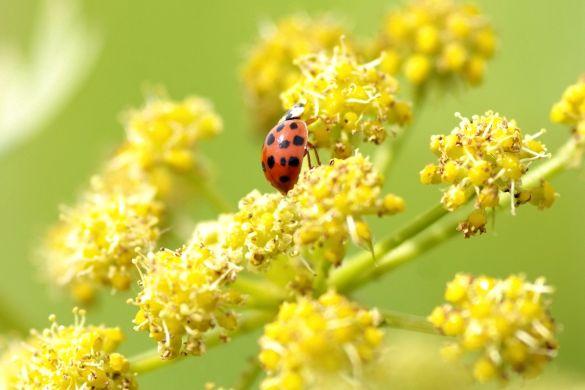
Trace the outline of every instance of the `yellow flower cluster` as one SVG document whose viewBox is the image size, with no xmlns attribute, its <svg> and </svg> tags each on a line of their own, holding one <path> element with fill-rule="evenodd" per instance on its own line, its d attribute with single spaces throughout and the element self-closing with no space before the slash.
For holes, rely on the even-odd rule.
<svg viewBox="0 0 585 390">
<path fill-rule="evenodd" d="M 123 356 L 115 351 L 122 340 L 123 336 L 119 328 L 109 328 L 102 326 L 86 326 L 83 311 L 76 312 L 76 321 L 74 325 L 64 326 L 56 324 L 54 316 L 50 318 L 52 323 L 50 327 L 40 332 L 33 331 L 28 340 L 12 343 L 0 358 L 0 387 L 4 389 L 128 389 L 138 389 L 134 374 L 130 372 L 129 361 Z"/>
<path fill-rule="evenodd" d="M 214 111 L 210 102 L 205 99 L 197 97 L 189 97 L 177 102 L 156 96 L 148 100 L 143 109 L 130 111 L 127 115 L 125 125 L 127 140 L 118 153 L 114 161 L 114 165 L 129 165 L 145 171 L 149 171 L 167 167 L 182 172 L 202 168 L 198 155 L 194 149 L 200 140 L 211 138 L 219 133 L 222 129 L 222 120 Z"/>
<path fill-rule="evenodd" d="M 553 122 L 566 124 L 571 126 L 574 132 L 577 136 L 585 138 L 585 75 L 583 75 L 576 83 L 568 87 L 564 92 L 560 101 L 554 104 L 551 110 L 550 117 Z"/>
<path fill-rule="evenodd" d="M 135 299 L 128 302 L 139 307 L 134 319 L 135 331 L 148 331 L 150 336 L 157 342 L 160 356 L 164 359 L 170 359 L 182 354 L 200 355 L 205 352 L 204 336 L 207 331 L 218 328 L 229 331 L 237 328 L 237 318 L 231 308 L 241 303 L 241 297 L 234 292 L 226 290 L 226 286 L 235 280 L 240 267 L 224 258 L 215 255 L 212 248 L 196 242 L 191 242 L 187 246 L 175 251 L 163 249 L 155 253 L 149 253 L 147 257 L 137 262 L 141 270 L 141 290 Z"/>
<path fill-rule="evenodd" d="M 284 18 L 275 25 L 266 26 L 261 32 L 261 37 L 251 50 L 242 70 L 242 77 L 245 89 L 247 102 L 257 123 L 257 131 L 264 135 L 274 125 L 282 114 L 278 95 L 299 80 L 301 73 L 293 63 L 296 58 L 323 50 L 330 50 L 338 43 L 340 38 L 344 33 L 343 28 L 331 18 L 325 17 L 311 18 L 305 15 L 298 15 Z"/>
<path fill-rule="evenodd" d="M 445 208 L 452 211 L 463 205 L 475 194 L 477 198 L 475 204 L 476 210 L 459 226 L 467 238 L 476 233 L 485 231 L 486 216 L 485 209 L 498 207 L 501 192 L 510 192 L 513 196 L 511 200 L 513 214 L 516 206 L 529 201 L 541 208 L 550 207 L 555 200 L 555 193 L 549 183 L 543 181 L 539 187 L 531 189 L 523 189 L 521 179 L 533 161 L 549 157 L 545 145 L 536 139 L 542 132 L 532 136 L 524 136 L 516 122 L 491 111 L 487 111 L 484 115 L 474 115 L 470 120 L 461 116 L 459 125 L 448 135 L 435 135 L 431 137 L 430 148 L 439 159 L 438 164 L 428 164 L 420 173 L 420 179 L 423 184 L 436 184 L 441 183 L 451 185 L 444 193 L 441 201 Z"/>
<path fill-rule="evenodd" d="M 482 81 L 488 59 L 492 57 L 496 44 L 496 39 L 491 25 L 477 7 L 467 4 L 459 4 L 454 0 L 412 0 L 404 7 L 389 13 L 384 23 L 377 48 L 383 52 L 384 69 L 392 74 L 402 73 L 414 86 L 420 86 L 435 78 L 446 80 L 462 79 L 472 85 Z"/>
<path fill-rule="evenodd" d="M 277 319 L 265 326 L 264 334 L 260 340 L 261 351 L 258 358 L 268 375 L 261 385 L 262 390 L 274 390 L 278 389 L 293 390 L 310 388 L 319 376 L 335 376 L 346 375 L 359 381 L 361 366 L 374 360 L 384 337 L 383 331 L 379 328 L 382 318 L 376 310 L 365 310 L 334 292 L 328 292 L 316 300 L 304 297 L 293 303 L 285 303 L 281 306 Z"/>
<path fill-rule="evenodd" d="M 282 93 L 281 98 L 284 108 L 288 109 L 299 103 L 305 103 L 305 109 L 302 117 L 309 125 L 311 142 L 319 147 L 331 148 L 334 157 L 345 158 L 351 156 L 358 142 L 364 141 L 379 144 L 385 140 L 387 134 L 386 127 L 393 124 L 401 125 L 409 121 L 411 117 L 410 104 L 397 99 L 398 82 L 390 75 L 380 70 L 381 59 L 361 65 L 354 54 L 346 48 L 342 41 L 340 46 L 335 47 L 332 54 L 322 52 L 300 58 L 297 62 L 302 72 L 300 80 L 289 89 Z"/>
<path fill-rule="evenodd" d="M 555 335 L 555 324 L 549 313 L 549 302 L 546 297 L 552 290 L 541 277 L 533 283 L 529 282 L 521 275 L 512 275 L 505 279 L 496 279 L 484 276 L 476 277 L 465 274 L 458 274 L 447 286 L 445 293 L 447 304 L 437 307 L 428 318 L 445 335 L 456 337 L 454 341 L 442 350 L 446 358 L 456 358 L 465 351 L 477 353 L 473 373 L 475 378 L 482 382 L 496 378 L 506 381 L 512 371 L 527 377 L 538 375 L 547 363 L 555 356 L 558 345 Z"/>
<path fill-rule="evenodd" d="M 130 286 L 134 273 L 133 258 L 152 249 L 156 243 L 160 234 L 158 225 L 163 206 L 156 200 L 156 190 L 148 184 L 136 184 L 131 186 L 132 192 L 118 186 L 104 185 L 100 177 L 94 177 L 91 188 L 75 207 L 63 210 L 60 222 L 49 231 L 43 252 L 45 259 L 45 267 L 49 277 L 57 286 L 69 288 L 76 300 L 88 303 L 93 299 L 96 290 L 102 286 L 110 287 L 117 291 L 127 290 Z"/>
<path fill-rule="evenodd" d="M 345 256 L 345 243 L 350 236 L 358 245 L 371 247 L 371 233 L 368 226 L 361 218 L 366 215 L 380 215 L 397 213 L 404 209 L 404 201 L 398 196 L 391 194 L 381 197 L 382 177 L 374 168 L 368 158 L 357 153 L 346 159 L 332 159 L 329 165 L 322 165 L 304 172 L 296 185 L 289 193 L 293 203 L 298 209 L 300 223 L 295 235 L 295 241 L 302 246 L 307 245 L 321 251 L 326 259 L 337 266 Z"/>
<path fill-rule="evenodd" d="M 112 159 L 108 161 L 100 174 L 93 177 L 89 187 L 75 206 L 65 209 L 60 222 L 49 231 L 42 253 L 52 282 L 61 287 L 68 287 L 76 299 L 85 302 L 91 301 L 99 287 L 111 287 L 115 290 L 127 290 L 134 276 L 134 266 L 130 263 L 137 255 L 151 251 L 159 238 L 159 223 L 165 206 L 161 201 L 170 189 L 170 173 L 174 171 L 181 172 L 202 168 L 193 149 L 198 140 L 212 136 L 221 130 L 221 121 L 208 101 L 193 96 L 179 103 L 157 97 L 149 101 L 143 109 L 129 114 L 126 125 L 127 139 Z"/>
</svg>

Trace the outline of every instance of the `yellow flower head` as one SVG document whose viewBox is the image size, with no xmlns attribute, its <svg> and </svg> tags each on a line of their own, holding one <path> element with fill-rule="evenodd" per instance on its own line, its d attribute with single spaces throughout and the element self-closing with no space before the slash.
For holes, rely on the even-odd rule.
<svg viewBox="0 0 585 390">
<path fill-rule="evenodd" d="M 300 58 L 296 61 L 302 72 L 302 77 L 289 89 L 282 93 L 281 98 L 284 108 L 289 109 L 298 103 L 305 103 L 305 110 L 301 118 L 308 122 L 311 142 L 320 147 L 331 148 L 335 157 L 346 158 L 352 154 L 357 143 L 362 141 L 380 144 L 386 139 L 386 126 L 394 124 L 403 124 L 411 118 L 410 104 L 398 100 L 395 95 L 398 89 L 398 82 L 388 74 L 380 70 L 381 59 L 364 64 L 359 64 L 355 55 L 348 50 L 342 42 L 341 46 L 334 47 L 333 54 L 322 52 Z"/>
<path fill-rule="evenodd" d="M 0 387 L 8 389 L 75 389 L 79 388 L 96 389 L 138 389 L 134 374 L 130 373 L 129 361 L 123 356 L 115 351 L 123 338 L 120 328 L 109 328 L 102 326 L 85 326 L 84 312 L 75 310 L 76 320 L 74 325 L 64 326 L 56 323 L 54 316 L 51 316 L 51 326 L 41 332 L 32 331 L 30 337 L 25 341 L 15 342 L 0 356 Z"/>
<path fill-rule="evenodd" d="M 544 278 L 540 278 L 531 284 L 523 275 L 512 275 L 505 279 L 497 279 L 484 276 L 476 277 L 465 274 L 458 274 L 447 286 L 445 293 L 446 304 L 437 307 L 429 317 L 429 321 L 446 335 L 454 337 L 454 341 L 445 347 L 443 351 L 446 358 L 456 357 L 466 351 L 476 356 L 473 374 L 478 381 L 483 382 L 496 378 L 507 380 L 511 372 L 515 372 L 525 377 L 531 377 L 540 373 L 546 364 L 555 356 L 558 345 L 555 335 L 555 324 L 549 313 L 549 303 L 547 296 L 553 289 L 545 284 Z"/>
<path fill-rule="evenodd" d="M 453 0 L 412 0 L 403 8 L 390 12 L 386 18 L 379 40 L 377 48 L 383 51 L 386 72 L 403 74 L 409 82 L 416 86 L 420 86 L 435 78 L 451 80 L 461 79 L 472 85 L 482 82 L 487 61 L 492 57 L 497 42 L 492 27 L 488 21 L 475 6 L 468 4 L 458 4 Z"/>
<path fill-rule="evenodd" d="M 291 205 L 290 199 L 279 193 L 261 194 L 258 190 L 254 190 L 241 199 L 239 203 L 239 210 L 233 214 L 221 214 L 217 220 L 202 222 L 197 225 L 192 238 L 192 242 L 199 242 L 214 248 L 236 264 L 244 263 L 254 268 L 268 265 L 270 261 L 281 255 L 295 256 L 297 251 L 294 244 L 293 237 L 299 223 L 296 208 Z"/>
<path fill-rule="evenodd" d="M 558 123 L 562 123 L 571 126 L 576 136 L 585 138 L 585 75 L 583 75 L 576 83 L 568 87 L 564 92 L 560 101 L 554 104 L 551 110 L 550 117 L 553 122 Z"/>
<path fill-rule="evenodd" d="M 155 253 L 151 253 L 144 259 L 139 261 L 138 265 L 141 269 L 141 290 L 135 299 L 129 302 L 139 307 L 133 322 L 137 331 L 148 331 L 151 337 L 157 342 L 160 355 L 163 359 L 173 358 L 180 354 L 200 355 L 205 352 L 204 334 L 212 329 L 233 330 L 237 325 L 237 318 L 231 308 L 242 300 L 236 293 L 227 290 L 226 286 L 235 280 L 240 267 L 222 257 L 214 255 L 213 249 L 195 241 L 186 246 L 176 251 L 163 249 Z"/>
<path fill-rule="evenodd" d="M 280 93 L 287 89 L 299 80 L 301 73 L 293 63 L 296 58 L 312 53 L 332 49 L 344 33 L 342 27 L 331 18 L 327 17 L 311 18 L 305 15 L 298 15 L 284 18 L 275 25 L 266 26 L 261 32 L 260 38 L 251 50 L 242 69 L 242 77 L 245 89 L 247 102 L 257 123 L 257 129 L 263 136 L 275 124 L 282 115 L 279 97 Z"/>
<path fill-rule="evenodd" d="M 209 101 L 198 97 L 189 97 L 181 101 L 172 101 L 161 97 L 153 96 L 142 109 L 128 112 L 125 125 L 127 136 L 127 141 L 118 154 L 114 163 L 137 167 L 146 171 L 154 170 L 168 167 L 181 172 L 202 168 L 198 155 L 193 151 L 199 140 L 211 138 L 222 130 L 222 122 Z"/>
<path fill-rule="evenodd" d="M 298 209 L 300 224 L 294 240 L 300 245 L 309 245 L 322 250 L 325 258 L 335 264 L 339 264 L 344 256 L 346 240 L 350 237 L 358 244 L 371 245 L 371 234 L 367 225 L 361 218 L 366 215 L 381 215 L 398 213 L 404 209 L 404 201 L 392 193 L 381 198 L 382 177 L 374 168 L 368 158 L 358 153 L 346 159 L 334 159 L 327 165 L 322 165 L 306 171 L 301 176 L 298 183 L 289 193 L 292 202 Z"/>
<path fill-rule="evenodd" d="M 309 388 L 319 376 L 340 375 L 359 377 L 360 371 L 363 365 L 372 361 L 376 358 L 384 336 L 383 332 L 379 327 L 382 318 L 376 310 L 365 310 L 334 292 L 328 292 L 316 300 L 304 297 L 293 303 L 285 303 L 281 306 L 277 319 L 265 326 L 264 334 L 260 340 L 261 351 L 258 358 L 268 375 L 260 387 L 265 390 L 282 389 L 287 390 Z"/>
<path fill-rule="evenodd" d="M 131 192 L 122 181 L 119 186 L 113 186 L 101 177 L 95 176 L 92 181 L 92 187 L 76 206 L 63 211 L 60 222 L 49 231 L 42 254 L 45 261 L 45 267 L 52 282 L 61 287 L 68 287 L 78 300 L 88 302 L 94 297 L 95 290 L 100 287 L 110 287 L 116 290 L 125 290 L 129 288 L 133 277 L 134 269 L 132 259 L 141 253 L 145 253 L 153 248 L 159 237 L 158 221 L 163 208 L 155 198 L 156 191 L 148 184 L 130 184 Z"/>
<path fill-rule="evenodd" d="M 437 164 L 429 164 L 420 171 L 420 179 L 423 184 L 437 184 L 442 183 L 450 186 L 445 190 L 441 201 L 445 208 L 452 211 L 465 204 L 470 197 L 477 195 L 476 210 L 460 227 L 466 236 L 485 231 L 485 208 L 495 208 L 499 203 L 499 197 L 502 192 L 509 192 L 513 194 L 512 203 L 512 213 L 517 205 L 539 198 L 544 186 L 549 189 L 548 202 L 538 202 L 539 208 L 550 207 L 554 199 L 554 192 L 550 184 L 543 182 L 539 188 L 527 189 L 522 188 L 522 178 L 533 161 L 549 157 L 546 146 L 536 139 L 543 131 L 531 136 L 524 136 L 516 122 L 491 111 L 487 111 L 483 116 L 475 115 L 470 119 L 459 116 L 461 123 L 447 135 L 435 135 L 431 137 L 430 148 L 439 159 Z"/>
</svg>

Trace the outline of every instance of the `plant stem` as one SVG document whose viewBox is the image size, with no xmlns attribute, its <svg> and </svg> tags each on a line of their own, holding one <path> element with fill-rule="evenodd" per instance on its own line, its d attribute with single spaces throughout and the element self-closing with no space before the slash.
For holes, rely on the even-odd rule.
<svg viewBox="0 0 585 390">
<path fill-rule="evenodd" d="M 440 334 L 436 328 L 425 318 L 418 316 L 387 310 L 382 310 L 381 313 L 384 318 L 384 324 L 392 328 L 401 329 L 431 334 Z"/>
<path fill-rule="evenodd" d="M 438 220 L 445 216 L 448 212 L 440 203 L 415 218 L 405 226 L 376 244 L 374 247 L 374 257 L 368 252 L 362 252 L 353 258 L 346 260 L 342 266 L 332 272 L 327 283 L 330 286 L 342 291 L 355 281 L 356 275 L 362 275 L 378 264 L 376 260 L 398 246 L 406 240 L 416 235 Z"/>
<path fill-rule="evenodd" d="M 157 349 L 152 349 L 130 358 L 130 371 L 137 373 L 142 373 L 151 371 L 168 365 L 179 360 L 182 356 L 172 359 L 164 360 L 160 358 Z M 271 311 L 256 311 L 243 313 L 240 319 L 240 324 L 236 332 L 233 333 L 229 336 L 234 337 L 240 336 L 256 329 L 272 319 L 275 314 Z M 214 330 L 207 333 L 204 337 L 204 341 L 207 348 L 211 348 L 223 343 L 223 338 L 218 330 Z"/>
<path fill-rule="evenodd" d="M 286 292 L 279 286 L 266 279 L 258 278 L 242 273 L 241 273 L 232 285 L 233 289 L 249 296 L 247 304 L 250 307 L 258 309 L 273 309 L 279 306 L 282 301 L 286 299 Z"/>
<path fill-rule="evenodd" d="M 247 390 L 251 389 L 259 376 L 261 372 L 261 367 L 259 362 L 256 357 L 251 357 L 245 370 L 240 376 L 234 388 L 234 389 L 239 390 Z"/>
<path fill-rule="evenodd" d="M 313 284 L 313 290 L 316 297 L 320 296 L 326 289 L 327 285 L 327 279 L 332 263 L 324 258 L 321 258 L 319 261 L 318 266 Z"/>
<path fill-rule="evenodd" d="M 365 252 L 358 255 L 353 259 L 346 260 L 344 265 L 332 273 L 328 282 L 329 286 L 341 292 L 349 292 L 369 281 L 389 272 L 452 237 L 457 233 L 456 229 L 459 221 L 463 220 L 469 212 L 469 207 L 463 207 L 448 218 L 443 219 L 448 213 L 433 209 L 417 218 L 405 228 L 384 240 L 375 248 L 377 263 L 368 262 L 369 253 Z M 549 178 L 561 172 L 572 162 L 582 145 L 571 139 L 560 148 L 553 158 L 545 162 L 525 175 L 523 179 L 523 187 L 529 188 L 537 185 L 541 181 Z M 499 207 L 506 207 L 510 201 L 510 194 L 505 194 L 500 197 Z"/>
</svg>

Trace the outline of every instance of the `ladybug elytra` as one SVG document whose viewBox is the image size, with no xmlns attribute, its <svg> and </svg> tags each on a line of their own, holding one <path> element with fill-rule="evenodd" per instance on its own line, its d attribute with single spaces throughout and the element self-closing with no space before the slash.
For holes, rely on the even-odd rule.
<svg viewBox="0 0 585 390">
<path fill-rule="evenodd" d="M 261 164 L 266 178 L 276 189 L 285 194 L 293 188 L 299 177 L 301 170 L 304 156 L 307 155 L 309 160 L 310 169 L 312 166 L 308 149 L 313 147 L 318 163 L 321 164 L 315 148 L 312 144 L 308 142 L 308 131 L 307 124 L 300 117 L 304 110 L 304 104 L 297 104 L 285 114 L 278 124 L 271 129 L 268 133 L 263 144 Z"/>
</svg>

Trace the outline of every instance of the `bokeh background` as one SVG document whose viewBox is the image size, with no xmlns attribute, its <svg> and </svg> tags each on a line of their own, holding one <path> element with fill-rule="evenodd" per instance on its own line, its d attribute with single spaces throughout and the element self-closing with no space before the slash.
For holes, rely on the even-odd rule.
<svg viewBox="0 0 585 390">
<path fill-rule="evenodd" d="M 145 84 L 163 84 L 173 98 L 195 93 L 210 98 L 226 123 L 222 136 L 202 145 L 203 153 L 212 161 L 219 190 L 233 204 L 251 189 L 270 190 L 258 166 L 260 142 L 251 130 L 252 123 L 245 108 L 238 71 L 247 49 L 257 36 L 259 23 L 300 11 L 315 15 L 324 12 L 336 14 L 358 37 L 376 33 L 382 13 L 397 4 L 390 0 L 299 0 L 283 2 L 268 0 L 228 1 L 128 0 L 124 1 L 83 1 L 82 8 L 88 24 L 99 34 L 101 45 L 95 64 L 62 109 L 34 136 L 0 156 L 0 298 L 9 304 L 33 327 L 45 327 L 49 313 L 56 313 L 63 323 L 70 322 L 72 302 L 52 292 L 42 281 L 42 271 L 33 263 L 43 231 L 58 217 L 58 205 L 71 202 L 93 172 L 124 137 L 118 115 L 125 109 L 142 104 Z M 410 139 L 386 187 L 407 200 L 407 212 L 399 216 L 373 221 L 377 237 L 388 233 L 439 199 L 439 189 L 418 184 L 418 170 L 433 159 L 427 147 L 429 134 L 447 131 L 456 125 L 455 110 L 467 115 L 493 109 L 516 119 L 527 133 L 547 127 L 545 141 L 552 151 L 567 137 L 567 129 L 548 122 L 549 107 L 585 68 L 585 1 L 579 0 L 495 0 L 477 1 L 492 21 L 500 37 L 500 47 L 494 60 L 489 65 L 486 80 L 480 88 L 432 96 L 417 119 L 416 134 Z M 520 208 L 516 218 L 501 212 L 491 233 L 469 240 L 458 237 L 357 293 L 358 299 L 369 304 L 425 315 L 441 300 L 445 282 L 459 271 L 503 276 L 515 272 L 525 272 L 531 279 L 543 274 L 555 287 L 554 316 L 562 326 L 560 354 L 548 372 L 585 376 L 585 235 L 585 175 L 583 170 L 566 173 L 552 181 L 561 196 L 552 209 L 540 213 L 531 207 Z M 237 377 L 246 357 L 256 352 L 255 337 L 241 338 L 200 358 L 191 358 L 139 378 L 143 388 L 199 388 L 208 380 L 228 385 Z M 26 57 L 30 52 L 34 26 L 44 2 L 37 0 L 0 0 L 0 43 L 11 42 Z M 125 304 L 126 296 L 106 297 L 89 315 L 90 321 L 122 326 L 129 338 L 122 351 L 130 355 L 153 346 L 144 334 L 133 334 L 129 325 L 135 309 Z M 195 220 L 212 217 L 214 213 L 204 201 L 194 198 L 187 210 Z M 404 332 L 392 332 L 389 340 L 405 337 Z"/>
</svg>

